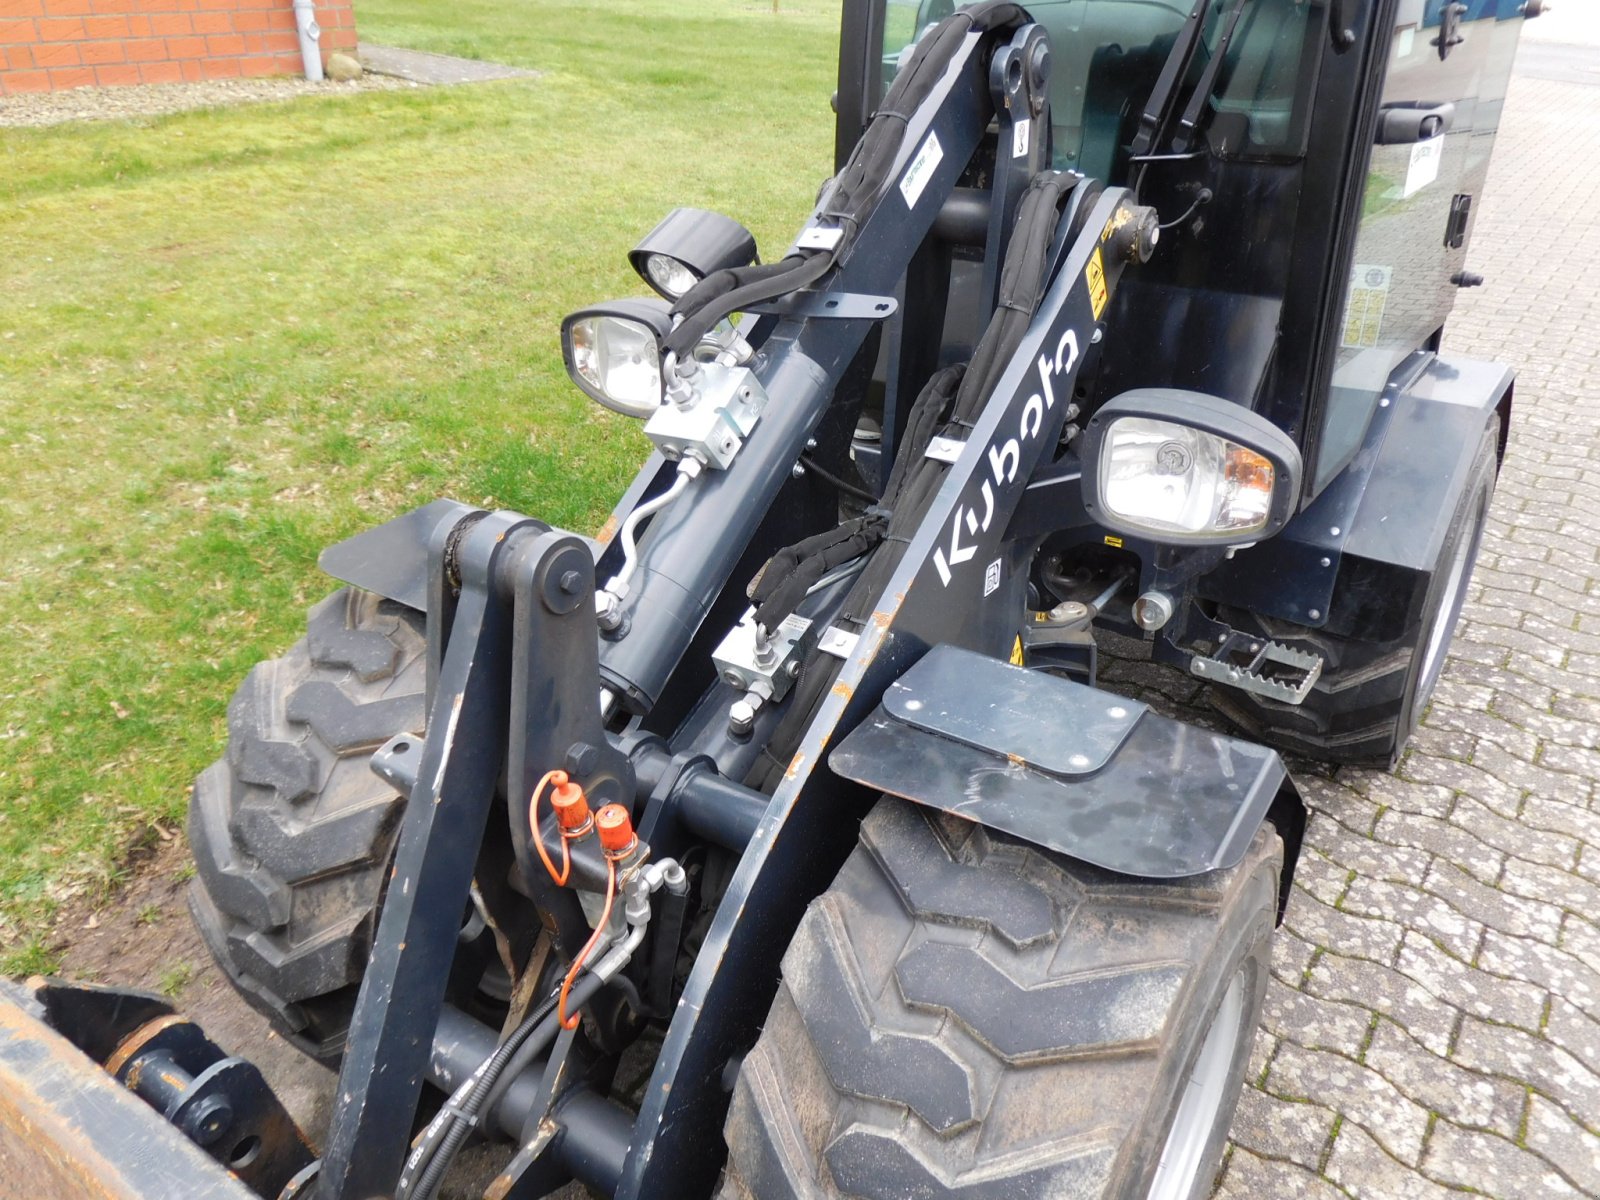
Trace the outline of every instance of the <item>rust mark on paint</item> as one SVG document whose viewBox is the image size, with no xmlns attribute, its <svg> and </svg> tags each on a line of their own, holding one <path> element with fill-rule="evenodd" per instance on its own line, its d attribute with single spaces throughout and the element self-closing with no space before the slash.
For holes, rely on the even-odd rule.
<svg viewBox="0 0 1600 1200">
<path fill-rule="evenodd" d="M 619 521 L 614 513 L 606 519 L 597 536 L 597 540 L 603 545 L 607 545 L 614 539 L 619 527 Z"/>
</svg>

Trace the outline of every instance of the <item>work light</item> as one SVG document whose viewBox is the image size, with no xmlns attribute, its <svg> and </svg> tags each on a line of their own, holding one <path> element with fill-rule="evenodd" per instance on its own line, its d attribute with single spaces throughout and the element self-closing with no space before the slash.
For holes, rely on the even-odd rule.
<svg viewBox="0 0 1600 1200">
<path fill-rule="evenodd" d="M 1289 518 L 1302 464 L 1295 443 L 1268 421 L 1244 407 L 1211 396 L 1168 389 L 1146 389 L 1120 395 L 1102 407 L 1086 427 L 1083 448 L 1085 505 L 1096 521 L 1109 529 L 1168 543 L 1243 544 L 1276 533 Z"/>
<path fill-rule="evenodd" d="M 663 391 L 660 341 L 671 330 L 671 316 L 661 300 L 650 298 L 615 301 L 581 310 L 564 318 L 561 331 L 564 362 L 571 378 L 586 394 L 613 411 L 642 419 L 650 417 L 662 403 Z"/>
<path fill-rule="evenodd" d="M 648 233 L 629 254 L 630 263 L 646 282 L 670 301 L 679 298 L 701 279 L 717 270 L 748 265 L 756 259 L 756 244 L 753 236 L 742 224 L 722 214 L 694 208 L 676 208 Z"/>
</svg>

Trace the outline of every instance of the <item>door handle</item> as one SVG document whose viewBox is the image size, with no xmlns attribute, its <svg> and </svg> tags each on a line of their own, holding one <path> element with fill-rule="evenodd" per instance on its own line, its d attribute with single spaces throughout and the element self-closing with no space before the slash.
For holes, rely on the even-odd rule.
<svg viewBox="0 0 1600 1200">
<path fill-rule="evenodd" d="M 1449 129 L 1453 121 L 1455 107 L 1453 103 L 1435 103 L 1404 101 L 1385 104 L 1380 107 L 1375 144 L 1384 145 L 1409 144 L 1428 140 L 1441 135 Z"/>
</svg>

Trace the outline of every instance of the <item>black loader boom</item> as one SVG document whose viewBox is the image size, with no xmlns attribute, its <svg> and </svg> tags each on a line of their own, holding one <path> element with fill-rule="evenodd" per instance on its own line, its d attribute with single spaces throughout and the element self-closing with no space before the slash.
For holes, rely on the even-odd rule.
<svg viewBox="0 0 1600 1200">
<path fill-rule="evenodd" d="M 562 322 L 563 356 L 574 383 L 607 408 L 641 419 L 654 451 L 597 539 L 442 499 L 326 550 L 322 566 L 350 586 L 312 609 L 306 640 L 251 674 L 232 704 L 228 754 L 197 780 L 190 815 L 196 923 L 230 979 L 287 1039 L 341 1071 L 330 1124 L 300 1135 L 249 1063 L 229 1058 L 155 997 L 33 980 L 5 1007 L 3 1124 L 28 1119 L 61 1195 L 431 1200 L 470 1138 L 507 1144 L 490 1197 L 542 1197 L 573 1181 L 615 1199 L 1202 1197 L 1209 1194 L 1247 1065 L 1306 817 L 1280 748 L 1329 761 L 1393 764 L 1436 684 L 1479 543 L 1510 414 L 1510 371 L 1442 354 L 1440 334 L 1456 288 L 1522 12 L 1508 0 L 1044 0 L 1032 5 L 845 2 L 835 173 L 790 248 L 766 259 L 731 217 L 677 208 L 630 255 L 654 296 L 593 305 Z M 1237 733 L 1182 723 L 1096 684 L 1108 641 L 1204 680 Z M 105 1121 L 147 1154 L 82 1155 L 86 1122 Z M 73 1062 L 62 1088 L 37 1069 L 52 1054 Z"/>
</svg>

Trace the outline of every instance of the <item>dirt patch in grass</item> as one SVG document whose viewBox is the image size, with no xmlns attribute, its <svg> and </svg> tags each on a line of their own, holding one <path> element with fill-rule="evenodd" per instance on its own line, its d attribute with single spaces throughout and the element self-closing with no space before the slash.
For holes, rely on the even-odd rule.
<svg viewBox="0 0 1600 1200">
<path fill-rule="evenodd" d="M 60 910 L 49 941 L 60 952 L 59 974 L 67 978 L 161 992 L 225 1050 L 254 1061 L 303 1129 L 320 1130 L 326 1126 L 335 1083 L 334 1075 L 290 1046 L 241 998 L 217 968 L 188 913 L 185 893 L 191 868 L 187 846 L 180 834 L 140 851 L 128 866 L 127 881 L 110 902 L 96 907 L 83 901 Z"/>
<path fill-rule="evenodd" d="M 319 1144 L 330 1119 L 337 1074 L 298 1052 L 242 999 L 215 964 L 189 915 L 185 893 L 192 868 L 187 843 L 176 834 L 135 851 L 127 862 L 126 881 L 111 898 L 92 903 L 83 898 L 59 910 L 48 935 L 39 939 L 47 951 L 59 956 L 57 974 L 65 978 L 163 993 L 225 1051 L 253 1061 L 315 1147 Z M 468 1145 L 441 1193 L 441 1200 L 477 1200 L 512 1153 L 505 1144 Z M 583 1200 L 591 1194 L 575 1183 L 553 1195 L 552 1200 Z"/>
</svg>

